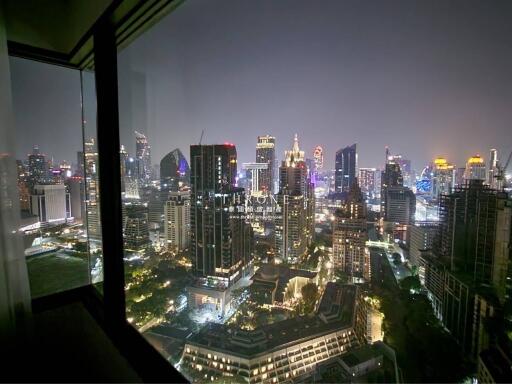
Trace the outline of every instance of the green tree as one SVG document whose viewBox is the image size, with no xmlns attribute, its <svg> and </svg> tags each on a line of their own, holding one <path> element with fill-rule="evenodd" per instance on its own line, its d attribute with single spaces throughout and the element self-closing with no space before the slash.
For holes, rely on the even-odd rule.
<svg viewBox="0 0 512 384">
<path fill-rule="evenodd" d="M 303 303 L 304 307 L 304 313 L 307 314 L 313 312 L 317 300 L 319 295 L 317 284 L 309 282 L 301 288 L 302 298 Z"/>
</svg>

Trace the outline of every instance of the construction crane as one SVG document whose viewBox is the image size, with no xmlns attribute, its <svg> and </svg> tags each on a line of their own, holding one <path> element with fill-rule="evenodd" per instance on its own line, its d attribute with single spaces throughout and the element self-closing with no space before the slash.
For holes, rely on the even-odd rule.
<svg viewBox="0 0 512 384">
<path fill-rule="evenodd" d="M 497 188 L 502 190 L 505 186 L 506 179 L 505 174 L 506 170 L 508 167 L 512 158 L 512 151 L 511 151 L 506 161 L 502 167 L 499 163 L 496 165 L 497 171 L 495 177 L 497 181 Z"/>
<path fill-rule="evenodd" d="M 204 133 L 204 129 L 203 129 L 200 137 L 199 144 L 200 145 L 201 145 Z"/>
</svg>

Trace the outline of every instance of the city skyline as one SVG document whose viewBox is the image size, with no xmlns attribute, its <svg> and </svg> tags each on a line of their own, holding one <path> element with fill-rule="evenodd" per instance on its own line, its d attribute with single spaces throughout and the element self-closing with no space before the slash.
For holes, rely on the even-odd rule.
<svg viewBox="0 0 512 384">
<path fill-rule="evenodd" d="M 244 3 L 226 1 L 215 5 L 198 1 L 186 3 L 176 11 L 176 17 L 166 19 L 133 44 L 133 49 L 119 53 L 121 141 L 133 153 L 135 129 L 148 136 L 155 161 L 173 149 L 180 148 L 188 158 L 188 145 L 197 144 L 204 128 L 204 143 L 215 144 L 227 141 L 237 143 L 240 163 L 253 161 L 253 145 L 258 135 L 270 134 L 276 137 L 276 155 L 281 158 L 296 132 L 309 158 L 318 144 L 324 146 L 325 168 L 333 168 L 335 150 L 358 143 L 360 167 L 382 167 L 384 146 L 389 145 L 392 151 L 412 160 L 413 168 L 421 169 L 432 159 L 441 155 L 457 166 L 463 166 L 468 157 L 478 153 L 487 159 L 490 148 L 497 148 L 501 158 L 509 152 L 508 131 L 511 75 L 508 70 L 512 56 L 503 46 L 509 44 L 510 27 L 506 16 L 512 14 L 512 4 L 498 1 L 492 8 L 480 2 L 397 2 L 383 4 L 363 2 L 325 2 L 321 10 L 308 3 L 278 4 L 272 2 Z M 14 103 L 19 131 L 36 142 L 17 144 L 16 157 L 24 156 L 35 143 L 59 159 L 73 159 L 81 138 L 79 77 L 68 69 L 51 67 L 11 58 Z M 54 116 L 52 103 L 59 104 L 65 112 Z M 158 42 L 166 40 L 168 49 L 162 50 Z M 214 36 L 235 36 L 230 39 L 219 39 Z M 466 145 L 458 145 L 462 135 Z M 35 73 L 33 66 L 42 66 Z M 371 135 L 372 141 L 363 140 Z"/>
</svg>

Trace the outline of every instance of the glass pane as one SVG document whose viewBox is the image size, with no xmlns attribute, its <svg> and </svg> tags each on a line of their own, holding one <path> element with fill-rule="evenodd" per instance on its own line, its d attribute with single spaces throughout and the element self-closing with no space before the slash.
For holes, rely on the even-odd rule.
<svg viewBox="0 0 512 384">
<path fill-rule="evenodd" d="M 82 140 L 80 75 L 79 71 L 17 58 L 10 58 L 12 78 L 13 100 L 17 136 L 18 178 L 22 224 L 20 230 L 23 234 L 32 297 L 37 297 L 85 285 L 90 283 L 89 267 L 90 263 L 84 220 L 84 195 L 82 175 L 83 164 L 81 156 L 83 144 Z"/>
</svg>

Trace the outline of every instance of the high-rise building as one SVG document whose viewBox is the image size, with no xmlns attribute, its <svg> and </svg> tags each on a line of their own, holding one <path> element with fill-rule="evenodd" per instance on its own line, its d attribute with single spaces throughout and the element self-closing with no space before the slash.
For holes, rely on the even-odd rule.
<svg viewBox="0 0 512 384">
<path fill-rule="evenodd" d="M 20 204 L 20 210 L 25 211 L 30 211 L 30 192 L 29 173 L 26 166 L 21 160 L 16 160 L 17 170 L 17 182 Z"/>
<path fill-rule="evenodd" d="M 246 178 L 249 182 L 247 186 L 247 193 L 256 196 L 267 191 L 265 187 L 261 187 L 260 183 L 267 183 L 266 177 L 268 176 L 264 173 L 268 170 L 269 163 L 243 163 L 242 167 L 246 172 Z"/>
<path fill-rule="evenodd" d="M 333 230 L 333 259 L 335 267 L 339 268 L 348 274 L 354 282 L 370 281 L 370 256 L 369 252 L 366 248 L 366 242 L 368 239 L 367 226 L 366 205 L 361 190 L 355 181 L 347 197 L 340 209 L 335 212 Z"/>
<path fill-rule="evenodd" d="M 487 178 L 486 171 L 486 167 L 484 159 L 480 155 L 476 155 L 469 158 L 466 164 L 464 179 L 467 180 L 486 180 Z"/>
<path fill-rule="evenodd" d="M 277 203 L 282 211 L 275 221 L 275 236 L 277 255 L 285 261 L 293 263 L 297 261 L 299 257 L 303 255 L 312 240 L 314 229 L 314 196 L 312 183 L 308 175 L 307 168 L 304 157 L 304 151 L 300 151 L 297 134 L 295 135 L 292 150 L 285 150 L 285 159 L 279 169 L 280 178 L 279 179 L 279 192 L 276 196 Z"/>
<path fill-rule="evenodd" d="M 377 182 L 377 172 L 378 172 L 376 168 L 359 168 L 358 173 L 358 182 L 362 192 L 368 198 L 375 198 L 379 191 L 380 186 Z"/>
<path fill-rule="evenodd" d="M 28 155 L 28 164 L 29 180 L 31 187 L 37 184 L 43 184 L 49 182 L 49 168 L 48 163 L 44 154 L 40 153 L 38 146 L 34 146 L 32 153 Z"/>
<path fill-rule="evenodd" d="M 88 236 L 93 239 L 101 239 L 101 226 L 99 210 L 100 207 L 98 177 L 99 179 L 98 168 L 98 156 L 95 138 L 92 138 L 84 142 L 84 161 L 85 183 L 85 202 Z"/>
<path fill-rule="evenodd" d="M 335 192 L 339 193 L 343 192 L 348 193 L 357 176 L 357 157 L 356 144 L 337 150 L 335 158 Z"/>
<path fill-rule="evenodd" d="M 188 248 L 190 244 L 190 192 L 171 192 L 168 199 L 165 203 L 164 214 L 164 226 L 165 242 L 167 249 L 180 252 Z"/>
<path fill-rule="evenodd" d="M 386 189 L 386 203 L 384 220 L 386 221 L 403 225 L 409 225 L 414 223 L 416 204 L 416 199 L 414 193 L 409 188 L 402 186 L 392 186 L 387 188 Z"/>
<path fill-rule="evenodd" d="M 123 145 L 121 145 L 120 150 L 120 166 L 121 186 L 121 192 L 124 193 L 126 189 L 126 172 L 127 174 L 126 165 L 128 157 L 128 154 Z"/>
<path fill-rule="evenodd" d="M 268 167 L 264 170 L 262 169 L 259 175 L 259 185 L 260 191 L 264 192 L 273 193 L 275 189 L 276 169 L 275 144 L 275 137 L 267 135 L 263 136 L 258 136 L 258 141 L 256 147 L 256 163 L 267 163 Z"/>
<path fill-rule="evenodd" d="M 188 163 L 180 149 L 176 148 L 163 157 L 160 163 L 160 184 L 161 190 L 165 192 L 174 191 L 178 191 L 183 187 L 189 184 L 190 180 L 190 168 Z"/>
<path fill-rule="evenodd" d="M 387 205 L 387 189 L 391 187 L 398 187 L 403 186 L 403 180 L 402 175 L 399 164 L 390 158 L 385 165 L 385 168 L 381 175 L 381 217 L 387 221 L 387 211 L 386 213 Z"/>
<path fill-rule="evenodd" d="M 137 204 L 125 204 L 126 216 L 124 222 L 124 240 L 125 248 L 130 251 L 140 252 L 148 250 L 150 245 L 148 221 L 148 210 L 145 205 L 135 203 Z"/>
<path fill-rule="evenodd" d="M 146 136 L 139 132 L 135 131 L 136 143 L 136 158 L 138 165 L 138 175 L 141 183 L 146 184 L 152 179 L 151 149 Z"/>
<path fill-rule="evenodd" d="M 413 266 L 420 267 L 420 259 L 422 252 L 429 251 L 433 249 L 435 238 L 438 232 L 438 222 L 416 222 L 409 226 L 409 251 L 410 261 Z"/>
<path fill-rule="evenodd" d="M 489 342 L 499 330 L 484 326 L 492 318 L 499 319 L 501 312 L 495 309 L 501 307 L 510 299 L 509 282 L 511 278 L 511 264 L 512 202 L 504 192 L 495 190 L 484 184 L 484 180 L 475 179 L 455 188 L 453 192 L 447 195 L 441 195 L 438 239 L 434 244 L 434 252 L 430 255 L 422 255 L 420 260 L 425 278 L 425 286 L 435 299 L 436 313 L 444 325 L 457 340 L 468 357 L 475 361 L 480 352 L 489 347 Z"/>
<path fill-rule="evenodd" d="M 245 205 L 245 190 L 236 187 L 237 157 L 236 148 L 232 143 L 223 145 L 191 145 L 190 150 L 191 172 L 191 203 L 190 212 L 191 232 L 190 253 L 194 273 L 197 278 L 197 282 L 187 288 L 189 297 L 188 302 L 190 307 L 205 306 L 222 315 L 231 307 L 231 287 L 248 272 L 251 263 L 252 247 L 252 229 L 243 216 Z"/>
<path fill-rule="evenodd" d="M 498 154 L 496 149 L 491 149 L 490 151 L 489 164 L 487 174 L 487 184 L 492 187 L 490 188 L 497 189 L 498 185 L 498 178 L 497 180 L 498 172 Z"/>
<path fill-rule="evenodd" d="M 394 162 L 400 166 L 400 170 L 402 175 L 402 181 L 404 186 L 411 188 L 413 187 L 415 180 L 415 176 L 411 166 L 411 161 L 402 157 L 401 153 L 397 155 L 391 155 L 389 160 Z"/>
<path fill-rule="evenodd" d="M 65 183 L 69 192 L 70 197 L 71 211 L 71 216 L 76 220 L 80 220 L 85 217 L 85 197 L 84 182 L 82 177 L 76 175 L 67 179 Z"/>
<path fill-rule="evenodd" d="M 44 185 L 35 185 L 31 197 L 31 213 L 38 216 L 40 223 L 59 224 L 64 222 L 71 217 L 71 205 L 69 193 L 68 193 L 64 184 L 57 184 L 53 185 L 48 184 Z"/>
<path fill-rule="evenodd" d="M 466 274 L 475 283 L 492 284 L 503 298 L 506 282 L 506 271 L 504 266 L 508 264 L 511 228 L 510 223 L 512 212 L 511 202 L 507 197 L 506 193 L 494 190 L 484 184 L 482 180 L 470 180 L 467 184 L 455 188 L 454 192 L 441 198 L 439 209 L 440 221 L 440 249 L 438 253 L 445 260 L 452 270 Z"/>
<path fill-rule="evenodd" d="M 446 194 L 450 193 L 453 189 L 455 185 L 455 166 L 447 162 L 448 161 L 444 158 L 439 157 L 439 158 L 434 159 L 433 167 L 432 186 L 432 197 L 437 200 L 441 194 Z"/>
</svg>

